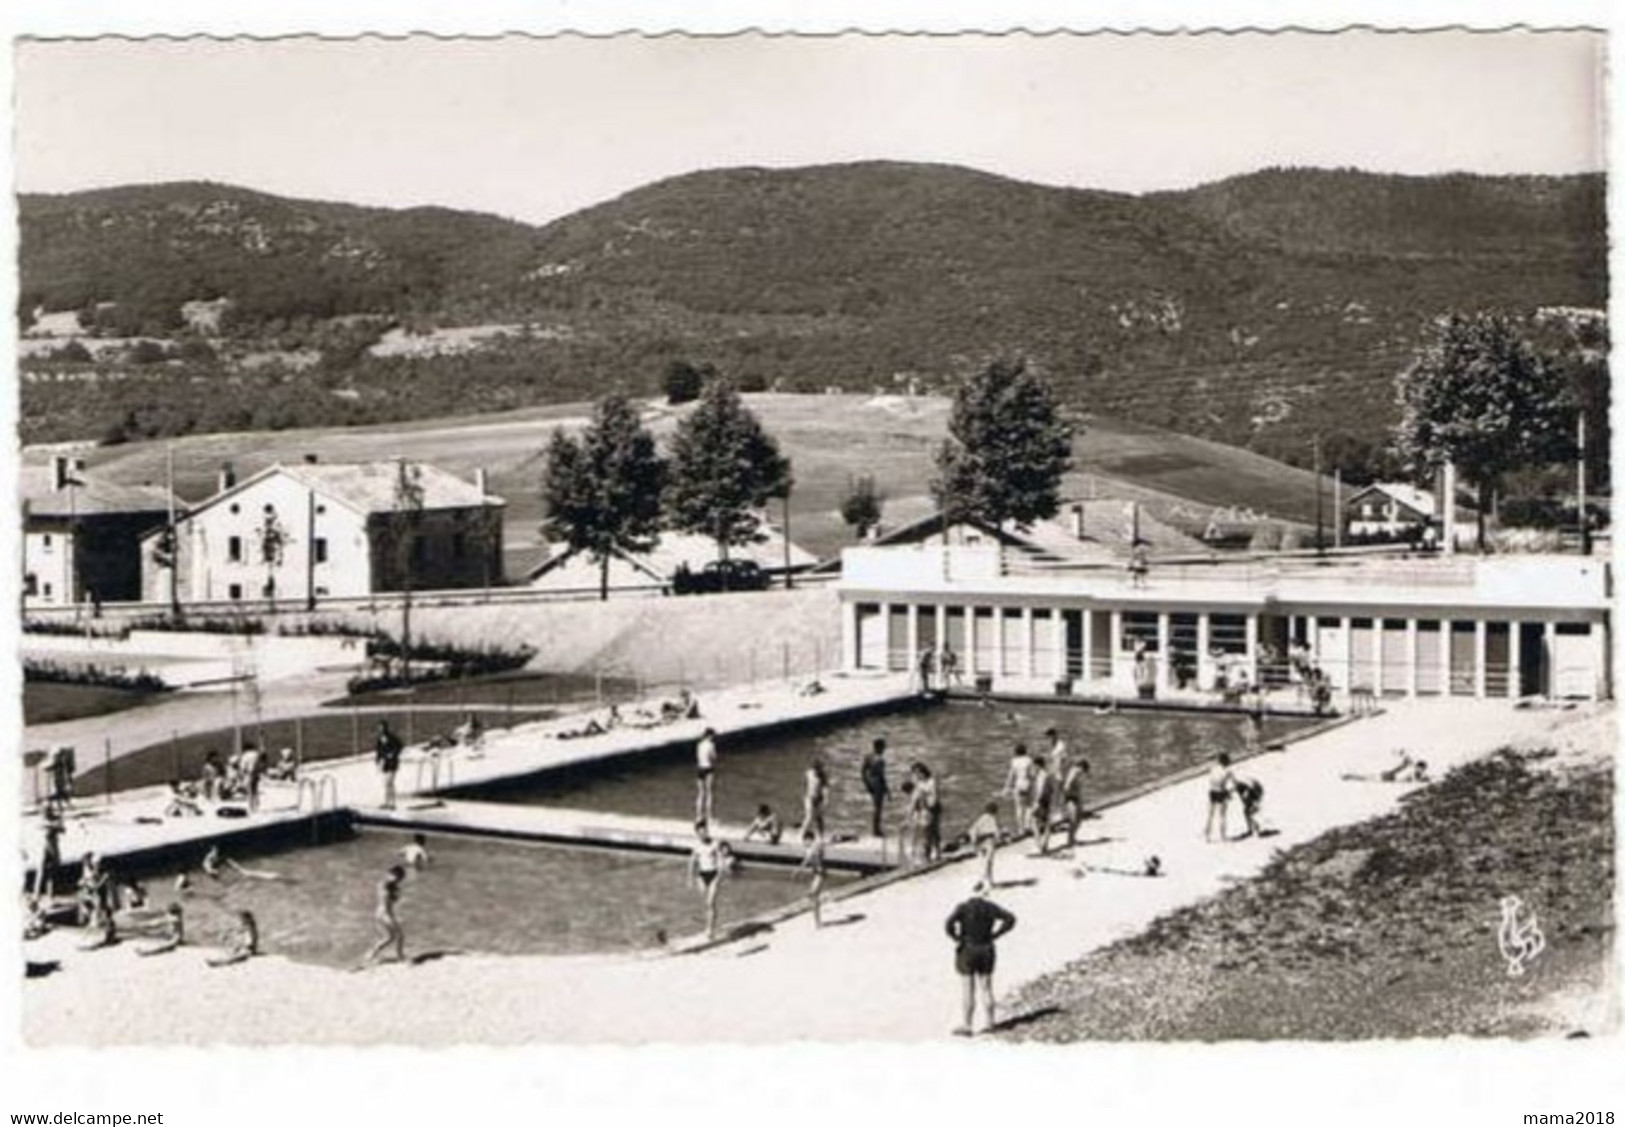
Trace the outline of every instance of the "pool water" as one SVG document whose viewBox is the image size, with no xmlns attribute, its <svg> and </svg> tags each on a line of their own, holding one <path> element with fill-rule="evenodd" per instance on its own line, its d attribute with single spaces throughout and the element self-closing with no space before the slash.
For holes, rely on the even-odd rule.
<svg viewBox="0 0 1625 1127">
<path fill-rule="evenodd" d="M 687 879 L 685 858 L 432 836 L 427 840 L 433 863 L 423 871 L 408 873 L 397 908 L 410 957 L 437 953 L 574 954 L 658 947 L 661 932 L 674 939 L 703 931 L 703 897 Z M 377 885 L 409 839 L 396 832 L 365 830 L 341 842 L 258 855 L 227 854 L 249 870 L 279 873 L 285 880 L 255 880 L 232 873 L 217 881 L 194 871 L 192 891 L 182 895 L 189 944 L 222 946 L 234 932 L 237 911 L 254 912 L 264 953 L 333 966 L 356 966 L 380 935 L 373 920 Z M 808 877 L 783 867 L 746 864 L 725 881 L 718 897 L 722 928 L 805 897 Z M 146 878 L 152 905 L 161 909 L 176 898 L 172 871 Z M 839 885 L 844 877 L 828 874 L 825 887 Z"/>
<path fill-rule="evenodd" d="M 871 807 L 858 775 L 861 760 L 875 737 L 885 737 L 892 798 L 887 811 L 888 831 L 894 830 L 902 809 L 901 787 L 912 759 L 924 761 L 938 778 L 944 810 L 944 834 L 951 841 L 1003 787 L 1011 751 L 1018 740 L 1037 756 L 1049 746 L 1043 732 L 1053 726 L 1092 767 L 1084 785 L 1086 803 L 1131 788 L 1243 746 L 1242 718 L 1237 715 L 1128 710 L 1103 715 L 1083 707 L 956 703 L 872 716 L 855 722 L 749 740 L 721 741 L 714 793 L 715 816 L 724 823 L 748 823 L 760 802 L 772 805 L 791 832 L 799 823 L 806 767 L 815 755 L 824 758 L 830 778 L 827 825 L 831 833 L 867 834 Z M 694 810 L 695 774 L 692 750 L 604 764 L 483 790 L 477 797 L 491 800 L 690 819 Z M 1272 716 L 1265 719 L 1264 740 L 1277 740 L 1314 722 L 1303 718 Z"/>
</svg>

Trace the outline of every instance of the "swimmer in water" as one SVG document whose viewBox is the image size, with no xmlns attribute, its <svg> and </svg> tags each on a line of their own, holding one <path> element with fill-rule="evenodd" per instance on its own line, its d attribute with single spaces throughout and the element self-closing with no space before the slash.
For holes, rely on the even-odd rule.
<svg viewBox="0 0 1625 1127">
<path fill-rule="evenodd" d="M 431 863 L 432 859 L 427 848 L 425 835 L 421 833 L 415 833 L 411 843 L 400 850 L 400 859 L 403 864 L 414 871 L 421 871 L 427 868 Z"/>
<path fill-rule="evenodd" d="M 289 878 L 276 871 L 246 868 L 229 858 L 224 857 L 218 846 L 214 844 L 207 852 L 200 867 L 205 874 L 217 880 L 223 880 L 226 869 L 246 879 L 279 882 L 292 882 Z"/>
<path fill-rule="evenodd" d="M 225 967 L 244 962 L 258 954 L 258 935 L 257 922 L 251 912 L 245 910 L 238 912 L 238 928 L 226 953 L 206 961 L 209 967 Z"/>
</svg>

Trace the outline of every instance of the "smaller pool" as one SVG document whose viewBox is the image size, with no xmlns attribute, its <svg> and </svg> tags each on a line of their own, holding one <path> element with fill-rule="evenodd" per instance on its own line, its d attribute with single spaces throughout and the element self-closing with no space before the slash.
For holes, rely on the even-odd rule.
<svg viewBox="0 0 1625 1127">
<path fill-rule="evenodd" d="M 663 855 L 625 853 L 436 836 L 428 840 L 433 863 L 425 871 L 409 873 L 398 908 L 410 956 L 436 952 L 511 954 L 577 954 L 657 947 L 662 933 L 675 938 L 703 930 L 703 898 L 687 880 L 686 859 Z M 227 853 L 246 868 L 280 873 L 286 880 L 257 880 L 230 874 L 217 882 L 194 871 L 192 891 L 179 897 L 186 908 L 189 941 L 202 945 L 218 942 L 233 931 L 236 911 L 254 912 L 264 952 L 332 966 L 355 966 L 379 936 L 373 921 L 377 884 L 408 839 L 399 833 L 369 830 L 331 844 L 252 856 Z M 723 928 L 805 897 L 807 878 L 786 868 L 746 864 L 722 887 L 720 903 Z M 174 899 L 172 870 L 146 877 L 153 902 L 161 908 Z M 849 879 L 829 873 L 827 887 Z"/>
</svg>

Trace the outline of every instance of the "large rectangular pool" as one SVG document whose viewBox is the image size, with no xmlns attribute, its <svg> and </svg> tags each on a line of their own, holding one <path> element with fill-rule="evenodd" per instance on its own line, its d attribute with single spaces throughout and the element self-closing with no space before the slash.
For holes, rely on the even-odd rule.
<svg viewBox="0 0 1625 1127">
<path fill-rule="evenodd" d="M 1021 740 L 1035 756 L 1047 750 L 1046 730 L 1053 726 L 1092 767 L 1086 783 L 1086 803 L 1123 791 L 1244 746 L 1243 718 L 1232 713 L 1124 710 L 1101 715 L 1089 707 L 992 703 L 953 703 L 874 715 L 856 721 L 721 743 L 714 795 L 716 817 L 724 823 L 746 823 L 761 803 L 772 805 L 790 828 L 798 824 L 806 767 L 815 756 L 826 762 L 831 782 L 827 823 L 831 833 L 867 834 L 870 804 L 859 777 L 859 764 L 875 738 L 885 737 L 893 802 L 886 819 L 894 825 L 901 808 L 900 788 L 911 760 L 923 760 L 938 778 L 944 807 L 944 834 L 951 840 L 1002 787 L 1014 745 Z M 477 795 L 484 799 L 686 819 L 694 816 L 695 772 L 691 748 L 624 759 L 483 789 Z M 1318 721 L 1300 717 L 1267 716 L 1263 739 L 1277 741 Z"/>
</svg>

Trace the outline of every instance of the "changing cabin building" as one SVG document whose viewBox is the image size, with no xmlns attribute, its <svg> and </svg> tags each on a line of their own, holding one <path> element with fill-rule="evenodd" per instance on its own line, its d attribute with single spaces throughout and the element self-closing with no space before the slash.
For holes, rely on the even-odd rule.
<svg viewBox="0 0 1625 1127">
<path fill-rule="evenodd" d="M 1144 586 L 1136 586 L 1120 567 L 1037 565 L 991 545 L 960 547 L 924 545 L 907 548 L 856 548 L 845 551 L 840 585 L 843 657 L 847 670 L 913 670 L 923 650 L 953 651 L 955 670 L 970 685 L 997 692 L 1133 695 L 1148 668 L 1159 690 L 1184 685 L 1210 691 L 1237 673 L 1251 684 L 1282 685 L 1294 677 L 1287 655 L 1306 653 L 1337 691 L 1381 696 L 1546 697 L 1597 699 L 1611 697 L 1610 653 L 1611 579 L 1606 560 L 1581 556 L 1258 558 L 1244 561 L 1180 564 L 1151 562 Z"/>
<path fill-rule="evenodd" d="M 482 473 L 471 483 L 428 464 L 395 462 L 323 463 L 272 465 L 238 482 L 224 471 L 218 492 L 177 521 L 173 568 L 165 565 L 162 527 L 143 537 L 144 598 L 154 602 L 169 602 L 172 576 L 181 602 L 196 603 L 360 597 L 405 589 L 431 590 L 479 588 L 502 581 L 502 498 L 488 494 Z M 403 464 L 411 489 L 402 489 Z"/>
</svg>

